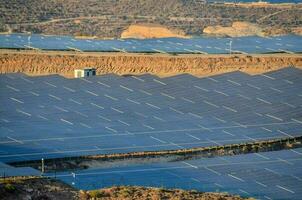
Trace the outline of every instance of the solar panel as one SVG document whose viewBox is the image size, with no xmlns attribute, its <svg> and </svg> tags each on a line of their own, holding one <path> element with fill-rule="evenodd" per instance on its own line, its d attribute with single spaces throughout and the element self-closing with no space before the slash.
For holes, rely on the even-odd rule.
<svg viewBox="0 0 302 200">
<path fill-rule="evenodd" d="M 97 51 L 110 52 L 114 51 L 127 52 L 144 52 L 177 53 L 200 53 L 217 54 L 222 53 L 227 55 L 230 51 L 230 38 L 203 37 L 186 39 L 178 38 L 164 38 L 159 41 L 158 39 L 152 39 L 138 40 L 134 39 L 116 40 L 92 40 L 78 39 L 66 36 L 51 36 L 45 37 L 41 35 L 34 34 L 30 35 L 30 42 L 28 39 L 29 35 L 21 34 L 13 34 L 9 35 L 0 35 L 0 48 L 7 48 L 17 49 L 24 48 L 35 48 L 49 50 L 61 50 L 84 51 Z M 301 36 L 291 35 L 285 35 L 287 36 L 271 37 L 270 38 L 253 36 L 248 37 L 232 38 L 232 51 L 242 53 L 260 53 L 283 52 L 292 52 L 297 53 L 302 52 Z"/>
<path fill-rule="evenodd" d="M 36 175 L 37 176 L 41 174 L 40 172 L 32 168 L 28 167 L 24 167 L 16 168 L 1 162 L 0 163 L 0 177 L 17 176 L 32 176 Z"/>
<path fill-rule="evenodd" d="M 292 150 L 287 150 L 271 152 L 259 153 L 211 158 L 172 162 L 147 164 L 130 164 L 127 166 L 104 168 L 76 171 L 74 177 L 69 173 L 58 173 L 56 177 L 70 184 L 74 182 L 75 187 L 82 189 L 92 189 L 105 187 L 109 187 L 113 185 L 133 185 L 170 188 L 195 189 L 202 191 L 217 192 L 217 191 L 262 199 L 299 199 L 302 193 L 302 184 L 301 180 L 302 174 L 302 149 L 296 149 Z"/>
<path fill-rule="evenodd" d="M 4 162 L 58 157 L 109 153 L 122 153 L 136 151 L 141 151 L 188 148 L 200 146 L 212 146 L 278 138 L 299 136 L 302 125 L 301 89 L 302 84 L 301 75 L 301 70 L 292 67 L 256 76 L 252 76 L 239 72 L 235 72 L 203 78 L 199 78 L 189 75 L 182 75 L 166 78 L 161 78 L 152 75 L 132 76 L 118 76 L 113 74 L 80 79 L 68 79 L 55 75 L 51 76 L 29 77 L 23 74 L 8 74 L 0 76 L 0 94 L 1 110 L 0 147 L 5 153 L 0 155 L 0 160 Z"/>
</svg>

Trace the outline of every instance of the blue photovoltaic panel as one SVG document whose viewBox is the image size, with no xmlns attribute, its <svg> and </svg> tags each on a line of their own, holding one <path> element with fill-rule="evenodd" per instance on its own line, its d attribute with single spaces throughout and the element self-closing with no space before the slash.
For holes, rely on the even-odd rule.
<svg viewBox="0 0 302 200">
<path fill-rule="evenodd" d="M 114 40 L 98 40 L 78 39 L 67 36 L 46 36 L 34 34 L 33 35 L 19 34 L 10 34 L 8 35 L 0 35 L 0 48 L 10 48 L 14 49 L 27 48 L 35 48 L 49 50 L 67 50 L 92 51 L 113 52 L 111 51 L 132 52 L 178 53 L 207 53 L 209 54 L 230 53 L 230 41 L 232 41 L 231 52 L 244 53 L 261 53 L 284 52 L 293 52 L 297 53 L 302 52 L 301 36 L 291 35 L 272 37 L 261 37 L 253 36 L 233 38 L 197 37 L 188 39 L 176 38 L 148 39 L 141 40 L 137 39 L 128 39 L 122 40 L 118 39 Z"/>
<path fill-rule="evenodd" d="M 137 151 L 146 151 L 222 145 L 278 138 L 300 136 L 302 128 L 302 87 L 301 70 L 292 67 L 260 75 L 252 76 L 239 72 L 234 72 L 210 77 L 200 78 L 185 74 L 167 78 L 160 78 L 149 74 L 138 76 L 118 76 L 112 74 L 81 79 L 67 79 L 56 75 L 36 77 L 30 77 L 23 74 L 0 74 L 0 139 L 0 161 L 7 162 L 60 157 L 112 153 L 123 153 Z"/>
<path fill-rule="evenodd" d="M 17 176 L 37 176 L 41 174 L 42 173 L 32 168 L 28 167 L 21 167 L 19 168 L 13 167 L 4 163 L 0 162 L 0 177 Z"/>
<path fill-rule="evenodd" d="M 114 185 L 127 185 L 170 188 L 193 189 L 205 192 L 226 192 L 239 195 L 246 197 L 253 197 L 257 199 L 300 199 L 302 192 L 302 149 L 294 149 L 280 151 L 250 154 L 212 158 L 207 158 L 174 162 L 145 164 L 106 168 L 75 171 L 75 177 L 72 176 L 70 172 L 57 174 L 58 178 L 70 184 L 73 182 L 74 186 L 80 189 L 87 189 L 87 190 L 106 187 L 110 187 Z M 52 176 L 52 174 L 47 175 Z"/>
</svg>

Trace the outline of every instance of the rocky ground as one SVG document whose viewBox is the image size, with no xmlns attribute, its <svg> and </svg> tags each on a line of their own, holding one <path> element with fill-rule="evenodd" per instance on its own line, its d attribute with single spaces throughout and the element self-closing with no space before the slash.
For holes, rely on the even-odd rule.
<svg viewBox="0 0 302 200">
<path fill-rule="evenodd" d="M 201 200 L 242 200 L 245 199 L 238 196 L 234 196 L 224 193 L 203 193 L 195 191 L 188 191 L 177 189 L 174 190 L 161 188 L 132 187 L 128 186 L 114 187 L 90 191 L 79 191 L 59 181 L 50 179 L 30 178 L 16 178 L 18 179 L 2 180 L 0 182 L 0 199 L 11 200 L 60 200 L 85 200 L 92 199 L 119 200 L 158 200 L 162 199 L 169 200 L 167 199 L 176 200 L 188 200 L 192 199 Z"/>
<path fill-rule="evenodd" d="M 31 178 L 19 178 L 15 179 L 8 179 L 0 181 L 0 199 L 11 200 L 60 200 L 79 199 L 79 192 L 75 189 L 59 181 L 49 179 Z"/>
</svg>

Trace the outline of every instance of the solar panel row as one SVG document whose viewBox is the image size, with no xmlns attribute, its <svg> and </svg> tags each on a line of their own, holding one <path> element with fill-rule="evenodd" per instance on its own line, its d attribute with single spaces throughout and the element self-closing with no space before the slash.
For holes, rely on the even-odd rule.
<svg viewBox="0 0 302 200">
<path fill-rule="evenodd" d="M 4 177 L 21 176 L 38 176 L 42 173 L 32 168 L 28 167 L 22 167 L 16 168 L 1 162 L 0 163 L 0 177 Z"/>
<path fill-rule="evenodd" d="M 0 161 L 7 162 L 59 157 L 111 153 L 122 153 L 136 151 L 142 151 L 189 148 L 200 146 L 212 146 L 277 138 L 300 136 L 302 128 L 302 108 L 301 101 L 302 71 L 296 68 L 285 69 L 256 76 L 252 76 L 239 72 L 235 72 L 204 78 L 198 78 L 187 74 L 166 78 L 160 78 L 152 75 L 130 76 L 124 77 L 113 74 L 80 79 L 66 79 L 57 75 L 36 77 L 29 77 L 23 74 L 6 74 L 0 76 L 0 100 L 1 104 L 0 133 Z"/>
<path fill-rule="evenodd" d="M 206 53 L 210 54 L 225 53 L 233 52 L 248 53 L 290 52 L 295 52 L 297 53 L 302 52 L 301 36 L 290 35 L 284 36 L 266 38 L 262 37 L 255 37 L 225 38 L 214 38 L 204 37 L 187 39 L 175 38 L 152 39 L 140 40 L 133 39 L 119 40 L 89 40 L 77 39 L 66 36 L 48 36 L 36 35 L 13 34 L 9 35 L 0 35 L 0 48 L 32 48 L 58 50 L 96 51 L 102 51 L 106 52 L 110 51 L 131 52 L 148 52 L 167 53 L 171 52 L 182 53 Z M 230 42 L 232 39 L 232 45 L 230 48 Z"/>
<path fill-rule="evenodd" d="M 227 192 L 233 194 L 260 199 L 300 199 L 302 194 L 302 148 L 298 149 L 241 155 L 199 159 L 174 162 L 134 165 L 111 168 L 83 170 L 75 172 L 75 177 L 70 172 L 57 174 L 58 178 L 80 189 L 93 189 L 106 187 L 110 187 L 114 185 L 129 185 L 153 187 L 192 189 L 201 191 L 218 192 Z"/>
</svg>

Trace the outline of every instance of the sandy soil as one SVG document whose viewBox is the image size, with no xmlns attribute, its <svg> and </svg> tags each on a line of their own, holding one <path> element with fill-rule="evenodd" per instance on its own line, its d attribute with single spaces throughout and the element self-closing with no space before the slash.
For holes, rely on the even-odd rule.
<svg viewBox="0 0 302 200">
<path fill-rule="evenodd" d="M 237 6 L 249 8 L 255 7 L 266 8 L 291 8 L 300 4 L 290 3 L 271 3 L 263 1 L 264 2 L 259 1 L 259 2 L 254 1 L 256 2 L 245 2 L 247 3 L 241 2 L 237 3 L 229 2 L 225 2 L 224 5 L 229 6 Z"/>
<path fill-rule="evenodd" d="M 292 32 L 297 35 L 301 35 L 302 37 L 302 25 L 301 27 L 294 28 L 293 27 Z"/>
<path fill-rule="evenodd" d="M 289 66 L 295 66 L 302 69 L 302 54 L 277 54 L 245 55 L 202 55 L 198 54 L 184 55 L 152 54 L 109 53 L 78 53 L 74 52 L 26 51 L 0 50 L 0 73 L 13 73 L 20 72 L 35 76 L 40 75 L 59 74 L 68 77 L 73 77 L 74 69 L 89 67 L 93 67 L 97 69 L 97 74 L 115 73 L 120 75 L 131 74 L 140 74 L 149 73 L 161 76 L 171 76 L 184 73 L 188 73 L 197 76 L 206 76 L 234 71 L 238 70 L 252 74 L 262 73 L 267 71 L 276 70 Z"/>
<path fill-rule="evenodd" d="M 173 37 L 184 38 L 188 38 L 183 31 L 179 30 L 172 30 L 167 28 L 167 27 L 151 24 L 137 24 L 135 25 L 130 25 L 126 30 L 122 32 L 121 37 L 122 38 L 135 38 L 139 39 L 154 38 L 162 38 Z"/>
<path fill-rule="evenodd" d="M 233 37 L 251 36 L 255 35 L 259 36 L 263 36 L 264 35 L 263 30 L 259 25 L 251 23 L 245 22 L 233 22 L 232 26 L 228 27 L 218 26 L 210 26 L 206 27 L 203 31 L 203 33 L 211 35 L 215 35 Z"/>
<path fill-rule="evenodd" d="M 290 30 L 292 34 L 298 35 L 302 35 L 302 27 L 288 28 L 281 28 L 275 27 L 261 26 L 257 24 L 246 22 L 232 22 L 234 23 L 230 26 L 219 26 L 221 25 L 214 26 L 210 26 L 206 27 L 203 29 L 203 33 L 210 37 L 213 36 L 218 37 L 216 36 L 229 37 L 233 37 L 254 36 L 258 36 L 262 37 L 271 36 L 280 36 L 288 34 L 289 29 Z M 261 18 L 264 19 L 266 18 Z"/>
</svg>

